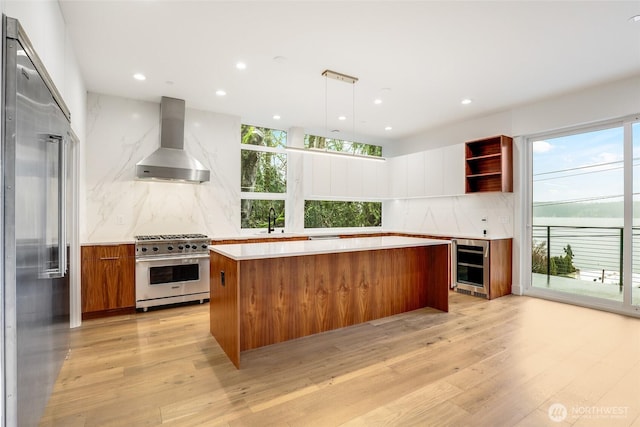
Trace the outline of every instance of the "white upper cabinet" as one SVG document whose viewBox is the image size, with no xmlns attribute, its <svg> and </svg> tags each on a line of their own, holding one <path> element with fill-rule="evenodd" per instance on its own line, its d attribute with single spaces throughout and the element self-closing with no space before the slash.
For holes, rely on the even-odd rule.
<svg viewBox="0 0 640 427">
<path fill-rule="evenodd" d="M 465 194 L 465 144 L 463 143 L 442 148 L 443 156 L 442 164 L 444 169 L 443 178 L 443 195 L 458 195 Z"/>
<path fill-rule="evenodd" d="M 384 162 L 373 162 L 367 160 L 325 156 L 307 156 L 305 163 L 305 168 L 310 165 L 311 172 L 305 171 L 305 176 L 310 178 L 311 182 L 305 185 L 307 196 L 316 197 L 329 197 L 355 199 L 375 199 L 388 197 L 387 166 Z"/>
<path fill-rule="evenodd" d="M 337 196 L 341 197 L 348 196 L 348 168 L 350 162 L 346 159 L 338 157 L 330 157 L 330 168 L 331 170 L 330 175 L 331 187 L 330 196 Z"/>
<path fill-rule="evenodd" d="M 407 154 L 402 156 L 394 157 L 387 160 L 388 168 L 388 175 L 390 186 L 389 195 L 393 198 L 402 198 L 407 197 L 408 162 L 408 158 Z"/>
<path fill-rule="evenodd" d="M 444 174 L 443 159 L 443 149 L 432 149 L 424 152 L 424 196 L 439 196 L 444 194 L 443 189 L 443 178 Z"/>
<path fill-rule="evenodd" d="M 410 197 L 423 196 L 425 193 L 425 154 L 423 151 L 418 153 L 414 153 L 407 156 L 407 196 Z"/>
<path fill-rule="evenodd" d="M 310 160 L 311 166 L 311 184 L 308 188 L 310 187 L 310 195 L 322 197 L 323 196 L 330 196 L 331 194 L 332 175 L 331 170 L 331 160 L 329 157 L 314 155 L 306 155 L 305 157 Z"/>
<path fill-rule="evenodd" d="M 363 187 L 364 189 L 364 165 L 365 161 L 360 160 L 358 161 L 354 161 L 350 159 L 339 159 L 345 163 L 347 180 L 346 183 L 346 192 L 348 197 L 359 198 L 364 196 Z M 342 186 L 344 192 L 345 183 L 343 183 Z"/>
<path fill-rule="evenodd" d="M 311 183 L 305 185 L 309 197 L 333 197 L 341 199 L 368 200 L 366 199 L 421 197 L 450 196 L 464 194 L 464 168 L 465 164 L 464 153 L 464 143 L 443 147 L 412 154 L 388 158 L 386 162 L 374 162 L 366 160 L 324 156 L 307 156 L 312 159 L 305 160 L 305 165 L 311 165 L 311 172 L 305 170 L 305 177 L 311 177 Z"/>
<path fill-rule="evenodd" d="M 456 145 L 438 148 L 417 153 L 390 158 L 387 162 L 390 185 L 390 198 L 447 196 L 464 194 L 464 144 L 456 144 Z"/>
</svg>

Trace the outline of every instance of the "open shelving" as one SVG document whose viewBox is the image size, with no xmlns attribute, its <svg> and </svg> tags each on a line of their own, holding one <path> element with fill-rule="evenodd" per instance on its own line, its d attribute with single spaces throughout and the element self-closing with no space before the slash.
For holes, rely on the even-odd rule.
<svg viewBox="0 0 640 427">
<path fill-rule="evenodd" d="M 513 141 L 511 137 L 502 135 L 494 137 L 471 141 L 465 143 L 465 193 L 490 192 L 513 192 L 513 162 L 512 147 Z"/>
</svg>

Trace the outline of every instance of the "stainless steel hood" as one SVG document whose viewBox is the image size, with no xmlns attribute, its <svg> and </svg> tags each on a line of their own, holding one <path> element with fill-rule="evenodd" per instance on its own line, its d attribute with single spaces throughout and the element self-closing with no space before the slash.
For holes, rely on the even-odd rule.
<svg viewBox="0 0 640 427">
<path fill-rule="evenodd" d="M 184 151 L 184 131 L 185 101 L 180 99 L 162 97 L 160 112 L 161 119 L 160 128 L 161 133 L 160 148 L 136 164 L 136 178 L 141 179 L 152 179 L 161 180 L 184 181 L 199 183 L 210 181 L 210 171 L 204 165 Z"/>
</svg>

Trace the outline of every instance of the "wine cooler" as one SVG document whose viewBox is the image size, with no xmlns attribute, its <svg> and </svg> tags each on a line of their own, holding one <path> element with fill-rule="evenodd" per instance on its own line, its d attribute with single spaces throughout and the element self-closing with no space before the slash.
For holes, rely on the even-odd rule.
<svg viewBox="0 0 640 427">
<path fill-rule="evenodd" d="M 456 291 L 462 293 L 487 298 L 489 298 L 489 251 L 490 247 L 488 241 L 480 240 L 458 239 L 453 239 L 454 264 L 454 278 Z"/>
</svg>

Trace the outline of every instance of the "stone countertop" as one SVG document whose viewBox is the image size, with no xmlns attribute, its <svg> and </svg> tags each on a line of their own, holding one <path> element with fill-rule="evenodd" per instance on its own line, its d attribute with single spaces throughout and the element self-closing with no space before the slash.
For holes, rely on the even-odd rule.
<svg viewBox="0 0 640 427">
<path fill-rule="evenodd" d="M 323 239 L 275 242 L 255 244 L 242 244 L 210 245 L 209 249 L 224 256 L 238 261 L 243 260 L 262 259 L 295 256 L 301 256 L 348 252 L 427 246 L 449 244 L 451 241 L 444 240 L 394 236 L 381 236 L 379 237 L 363 237 L 339 239 Z"/>
</svg>

